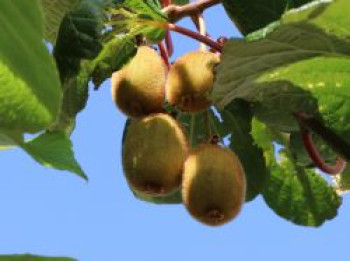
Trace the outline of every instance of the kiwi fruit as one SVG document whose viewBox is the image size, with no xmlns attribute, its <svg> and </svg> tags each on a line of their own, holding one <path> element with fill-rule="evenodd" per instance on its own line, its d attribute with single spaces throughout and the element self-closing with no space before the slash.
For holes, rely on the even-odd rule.
<svg viewBox="0 0 350 261">
<path fill-rule="evenodd" d="M 130 124 L 126 132 L 123 147 L 122 159 L 124 172 L 127 179 L 132 188 L 138 192 L 153 195 L 165 195 L 177 189 L 181 184 L 184 162 L 188 154 L 188 147 L 186 138 L 181 128 L 175 119 L 166 114 L 160 113 L 147 116 L 141 119 L 136 120 Z"/>
<path fill-rule="evenodd" d="M 219 63 L 220 59 L 218 55 L 207 51 L 198 50 L 188 53 L 180 58 L 174 63 L 169 71 L 166 86 L 166 98 L 169 103 L 183 111 L 190 112 L 197 112 L 204 111 L 211 103 L 209 97 L 209 93 L 212 89 L 214 80 L 214 74 L 213 70 L 215 65 Z"/>
<path fill-rule="evenodd" d="M 140 46 L 138 49 L 136 54 L 130 62 L 120 70 L 112 74 L 112 96 L 115 103 L 120 110 L 129 117 L 136 118 L 150 114 L 164 111 L 163 106 L 165 98 L 165 86 L 166 82 L 167 68 L 162 58 L 157 53 L 155 50 L 147 46 Z"/>
<path fill-rule="evenodd" d="M 246 181 L 243 168 L 238 158 L 230 149 L 224 148 L 218 145 L 206 144 L 197 148 L 187 159 L 185 163 L 183 176 L 182 189 L 182 195 L 184 204 L 189 212 L 194 218 L 207 225 L 215 226 L 224 224 L 237 216 L 245 200 Z"/>
</svg>

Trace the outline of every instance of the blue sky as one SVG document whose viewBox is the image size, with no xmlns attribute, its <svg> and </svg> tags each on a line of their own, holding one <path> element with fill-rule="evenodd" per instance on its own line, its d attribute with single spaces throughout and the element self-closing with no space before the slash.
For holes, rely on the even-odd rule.
<svg viewBox="0 0 350 261">
<path fill-rule="evenodd" d="M 287 222 L 276 215 L 268 208 L 260 197 L 253 202 L 245 205 L 240 215 L 232 222 L 226 225 L 214 228 L 205 226 L 192 219 L 182 205 L 154 205 L 136 200 L 128 188 L 122 172 L 120 148 L 125 117 L 115 107 L 110 96 L 110 84 L 108 80 L 97 93 L 92 91 L 86 110 L 79 114 L 76 129 L 72 137 L 77 158 L 90 178 L 89 184 L 69 173 L 45 168 L 39 165 L 23 152 L 17 149 L 0 152 L 0 254 L 25 253 L 29 252 L 44 255 L 61 255 L 74 257 L 81 261 L 148 260 L 156 261 L 161 260 L 251 260 L 323 260 L 347 258 L 350 209 L 350 198 L 346 196 L 336 218 L 317 229 L 300 227 Z M 206 12 L 208 30 L 215 38 L 221 35 L 239 36 L 220 6 Z M 181 36 L 175 36 L 175 56 L 198 48 L 198 44 Z M 184 21 L 181 25 L 190 25 L 189 21 Z"/>
</svg>

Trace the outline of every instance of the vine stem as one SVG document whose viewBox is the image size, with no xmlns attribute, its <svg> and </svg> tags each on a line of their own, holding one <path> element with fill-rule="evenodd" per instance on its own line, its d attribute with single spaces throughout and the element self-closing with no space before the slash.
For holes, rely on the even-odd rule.
<svg viewBox="0 0 350 261">
<path fill-rule="evenodd" d="M 172 38 L 169 30 L 166 30 L 165 35 L 165 43 L 167 50 L 168 57 L 171 57 L 173 54 L 174 49 L 173 44 Z M 172 0 L 162 0 L 162 7 L 164 8 L 172 4 Z"/>
<path fill-rule="evenodd" d="M 180 6 L 176 5 L 170 5 L 164 8 L 163 7 L 163 12 L 167 13 L 170 22 L 174 23 L 187 16 L 191 16 L 200 14 L 201 13 L 206 9 L 218 4 L 222 1 L 220 0 L 197 0 L 199 1 L 189 3 L 189 4 L 184 5 Z"/>
<path fill-rule="evenodd" d="M 200 42 L 210 47 L 216 51 L 220 53 L 222 53 L 222 45 L 218 43 L 214 40 L 207 36 L 202 35 L 199 33 L 195 32 L 183 27 L 178 26 L 174 24 L 166 24 L 166 28 L 167 28 L 172 31 L 182 34 Z"/>
<path fill-rule="evenodd" d="M 339 157 L 337 159 L 335 165 L 331 166 L 326 163 L 323 159 L 315 145 L 310 132 L 303 127 L 301 125 L 301 132 L 303 143 L 309 155 L 319 169 L 326 173 L 330 174 L 331 175 L 335 175 L 343 171 L 346 166 L 346 162 L 343 158 Z"/>
<path fill-rule="evenodd" d="M 319 169 L 326 173 L 331 175 L 335 175 L 343 171 L 347 163 L 345 159 L 341 157 L 338 157 L 335 164 L 332 166 L 328 165 L 323 159 L 316 146 L 314 142 L 311 134 L 308 128 L 310 126 L 310 122 L 315 123 L 311 116 L 310 116 L 305 113 L 299 112 L 292 113 L 299 123 L 302 139 L 304 146 L 310 157 Z"/>
<path fill-rule="evenodd" d="M 167 30 L 165 34 L 165 42 L 167 49 L 168 56 L 171 57 L 173 55 L 174 49 L 171 35 L 169 30 Z"/>
<path fill-rule="evenodd" d="M 169 56 L 167 50 L 162 42 L 159 42 L 158 45 L 158 49 L 159 47 L 160 54 L 166 65 L 168 69 L 169 70 L 171 66 L 170 62 L 169 61 Z"/>
</svg>

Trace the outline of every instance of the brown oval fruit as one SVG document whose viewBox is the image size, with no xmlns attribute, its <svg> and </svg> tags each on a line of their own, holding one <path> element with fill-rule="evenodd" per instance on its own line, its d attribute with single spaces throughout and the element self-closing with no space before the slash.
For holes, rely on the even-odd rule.
<svg viewBox="0 0 350 261">
<path fill-rule="evenodd" d="M 188 154 L 187 142 L 184 134 L 178 124 L 171 116 L 164 114 L 154 114 L 135 121 L 128 127 L 123 146 L 123 165 L 125 176 L 134 189 L 144 193 L 155 195 L 162 195 L 170 193 L 181 185 L 184 162 Z"/>
<path fill-rule="evenodd" d="M 114 101 L 119 109 L 128 116 L 135 118 L 144 116 L 151 113 L 162 112 L 163 110 L 163 103 L 165 99 L 165 90 L 167 67 L 162 59 L 155 50 L 147 46 L 141 46 L 138 49 L 136 54 L 130 62 L 119 71 L 112 74 L 112 96 Z"/>
<path fill-rule="evenodd" d="M 191 215 L 202 223 L 213 226 L 221 225 L 233 219 L 239 213 L 245 199 L 245 194 L 246 184 L 244 170 L 237 156 L 231 150 L 215 145 L 211 145 L 207 144 L 200 147 L 187 158 L 184 169 L 182 187 L 183 202 Z"/>
<path fill-rule="evenodd" d="M 180 110 L 190 112 L 197 112 L 205 110 L 212 103 L 208 97 L 209 93 L 212 89 L 214 80 L 214 74 L 213 70 L 215 65 L 219 63 L 220 59 L 219 56 L 213 53 L 205 51 L 193 51 L 179 58 L 172 66 L 169 72 L 166 87 L 166 99 L 170 104 L 179 108 Z"/>
</svg>

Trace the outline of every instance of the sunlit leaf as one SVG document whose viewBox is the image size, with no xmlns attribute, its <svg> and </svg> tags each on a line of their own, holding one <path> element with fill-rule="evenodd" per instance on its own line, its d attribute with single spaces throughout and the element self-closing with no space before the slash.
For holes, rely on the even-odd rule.
<svg viewBox="0 0 350 261">
<path fill-rule="evenodd" d="M 52 58 L 43 42 L 44 32 L 44 21 L 39 2 L 35 0 L 31 1 L 21 0 L 15 1 L 0 1 L 0 20 L 2 37 L 0 38 L 0 127 L 15 131 L 35 133 L 45 128 L 55 120 L 59 107 L 61 99 L 61 93 L 58 75 Z M 21 28 L 21 34 L 18 33 L 18 28 Z"/>
<path fill-rule="evenodd" d="M 318 227 L 328 220 L 332 219 L 337 215 L 337 211 L 342 201 L 333 188 L 318 174 L 313 170 L 305 170 L 295 165 L 286 157 L 283 154 L 281 160 L 278 162 L 271 160 L 269 165 L 270 173 L 263 195 L 265 200 L 268 205 L 275 213 L 288 220 L 298 225 Z"/>
<path fill-rule="evenodd" d="M 259 77 L 267 74 L 271 76 L 270 72 L 280 67 L 315 57 L 326 56 L 348 57 L 350 54 L 350 41 L 342 40 L 328 34 L 314 26 L 309 24 L 291 24 L 283 26 L 269 34 L 263 39 L 258 41 L 248 42 L 244 40 L 231 40 L 225 45 L 221 63 L 217 68 L 216 80 L 214 84 L 213 96 L 217 105 L 222 107 L 229 103 L 232 99 L 239 98 L 251 99 L 247 96 L 252 96 Z M 319 73 L 314 70 L 314 74 Z"/>
<path fill-rule="evenodd" d="M 87 177 L 77 162 L 74 156 L 72 145 L 68 135 L 61 131 L 55 131 L 53 132 L 46 132 L 31 140 L 23 144 L 22 143 L 22 147 L 31 157 L 44 166 L 54 168 L 60 170 L 66 170 L 76 174 L 82 178 L 87 179 Z"/>
</svg>

